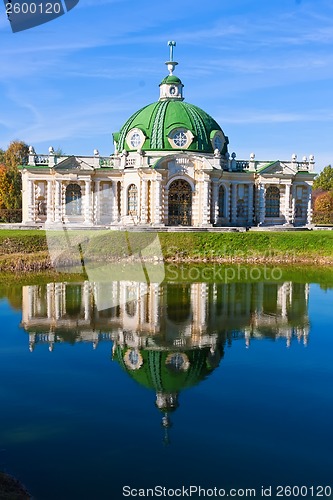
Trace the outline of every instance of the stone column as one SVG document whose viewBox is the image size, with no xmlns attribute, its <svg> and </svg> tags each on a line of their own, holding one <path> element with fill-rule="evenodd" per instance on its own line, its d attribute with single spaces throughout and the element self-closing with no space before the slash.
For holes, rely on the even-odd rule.
<svg viewBox="0 0 333 500">
<path fill-rule="evenodd" d="M 30 222 L 34 222 L 35 220 L 35 204 L 34 187 L 34 183 L 32 180 L 28 180 L 28 221 Z"/>
<path fill-rule="evenodd" d="M 278 297 L 280 300 L 281 314 L 283 318 L 286 318 L 287 316 L 287 287 L 288 287 L 287 283 L 283 283 L 280 287 L 278 291 Z"/>
<path fill-rule="evenodd" d="M 52 315 L 54 296 L 54 284 L 52 283 L 48 284 L 47 285 L 47 289 L 46 293 L 47 297 L 47 315 L 48 319 L 52 319 Z"/>
<path fill-rule="evenodd" d="M 231 184 L 232 189 L 231 194 L 231 222 L 234 226 L 237 222 L 237 185 L 235 182 Z"/>
<path fill-rule="evenodd" d="M 309 187 L 308 192 L 307 212 L 306 223 L 307 225 L 311 225 L 312 223 L 312 217 L 313 213 L 312 208 L 312 191 L 311 187 Z"/>
<path fill-rule="evenodd" d="M 119 219 L 118 207 L 117 198 L 117 181 L 113 181 L 111 187 L 111 223 L 117 223 Z"/>
<path fill-rule="evenodd" d="M 296 187 L 297 186 L 293 185 L 291 191 L 292 196 L 291 205 L 291 214 L 290 221 L 293 225 L 295 221 L 296 197 Z"/>
<path fill-rule="evenodd" d="M 249 226 L 252 226 L 253 224 L 253 213 L 254 215 L 253 208 L 253 184 L 248 184 L 248 220 L 247 222 Z"/>
<path fill-rule="evenodd" d="M 54 214 L 54 221 L 59 223 L 62 219 L 62 185 L 61 181 L 56 179 L 55 184 L 55 193 Z"/>
<path fill-rule="evenodd" d="M 94 191 L 94 220 L 95 224 L 99 224 L 100 223 L 101 211 L 101 199 L 100 184 L 100 180 L 96 180 L 95 182 Z"/>
<path fill-rule="evenodd" d="M 225 185 L 225 202 L 224 213 L 228 223 L 230 223 L 230 185 L 231 184 L 227 183 Z"/>
<path fill-rule="evenodd" d="M 62 290 L 61 289 L 61 283 L 56 283 L 58 284 L 55 284 L 55 293 L 54 297 L 55 311 L 55 319 L 58 320 L 61 316 L 62 311 L 61 302 L 62 297 L 61 294 Z"/>
<path fill-rule="evenodd" d="M 121 224 L 123 222 L 123 218 L 127 215 L 127 203 L 126 194 L 124 188 L 124 179 L 122 176 L 122 180 L 120 182 L 120 187 L 119 194 L 117 190 L 117 200 L 118 202 L 118 197 L 119 195 L 119 200 L 120 212 L 118 215 L 118 219 Z"/>
<path fill-rule="evenodd" d="M 219 186 L 217 181 L 212 181 L 212 193 L 211 214 L 211 221 L 215 226 L 218 222 L 219 216 L 219 202 L 218 198 L 219 190 Z"/>
<path fill-rule="evenodd" d="M 91 180 L 89 179 L 85 181 L 85 192 L 84 201 L 85 199 L 84 206 L 84 223 L 87 225 L 92 225 L 92 209 L 91 196 Z"/>
<path fill-rule="evenodd" d="M 285 213 L 286 223 L 289 224 L 290 224 L 291 219 L 290 215 L 290 184 L 286 184 L 285 187 Z"/>
<path fill-rule="evenodd" d="M 84 311 L 84 315 L 85 321 L 90 321 L 90 292 L 90 283 L 87 281 L 85 281 L 82 288 L 83 300 Z"/>
<path fill-rule="evenodd" d="M 204 179 L 202 185 L 202 209 L 201 211 L 202 215 L 202 219 L 201 224 L 204 226 L 210 225 L 210 182 L 208 179 Z"/>
<path fill-rule="evenodd" d="M 28 308 L 27 306 L 28 314 L 28 320 L 30 320 L 34 315 L 34 304 L 35 300 L 34 291 L 34 287 L 32 286 L 28 286 Z"/>
<path fill-rule="evenodd" d="M 262 313 L 263 311 L 263 307 L 264 289 L 264 284 L 263 282 L 259 282 L 255 285 L 257 285 L 256 296 L 256 312 L 259 317 Z"/>
<path fill-rule="evenodd" d="M 54 220 L 54 215 L 53 196 L 53 185 L 52 180 L 48 180 L 47 183 L 47 189 L 46 204 L 47 216 L 46 223 L 52 223 Z"/>
<path fill-rule="evenodd" d="M 154 192 L 155 196 L 155 201 L 154 206 L 155 204 L 154 217 L 154 224 L 158 225 L 161 224 L 161 180 L 158 179 L 154 181 L 155 187 Z"/>
<path fill-rule="evenodd" d="M 140 213 L 141 211 L 140 221 L 143 225 L 147 223 L 147 183 L 143 178 L 141 181 L 141 194 Z"/>
<path fill-rule="evenodd" d="M 258 225 L 260 225 L 264 224 L 265 220 L 265 213 L 266 207 L 265 198 L 266 190 L 265 185 L 260 183 L 258 187 L 259 202 L 258 205 Z"/>
</svg>

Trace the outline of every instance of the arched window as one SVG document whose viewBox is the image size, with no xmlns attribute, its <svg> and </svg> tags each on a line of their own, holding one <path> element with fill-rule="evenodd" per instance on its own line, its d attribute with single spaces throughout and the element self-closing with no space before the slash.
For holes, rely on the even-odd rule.
<svg viewBox="0 0 333 500">
<path fill-rule="evenodd" d="M 224 213 L 225 195 L 225 191 L 224 186 L 221 185 L 219 189 L 218 196 L 218 216 L 220 217 L 224 217 Z"/>
<path fill-rule="evenodd" d="M 66 214 L 69 215 L 81 215 L 82 207 L 82 200 L 81 187 L 77 184 L 72 183 L 67 186 L 66 191 Z"/>
<path fill-rule="evenodd" d="M 128 215 L 135 216 L 137 215 L 138 209 L 138 190 L 135 184 L 131 184 L 128 189 Z"/>
<path fill-rule="evenodd" d="M 266 211 L 265 216 L 268 217 L 279 217 L 280 215 L 280 191 L 278 187 L 273 186 L 269 186 L 266 191 Z"/>
</svg>

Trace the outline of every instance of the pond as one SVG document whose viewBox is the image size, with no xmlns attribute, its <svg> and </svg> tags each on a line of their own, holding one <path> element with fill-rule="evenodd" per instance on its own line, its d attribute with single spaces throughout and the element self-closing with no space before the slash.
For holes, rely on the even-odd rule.
<svg viewBox="0 0 333 500">
<path fill-rule="evenodd" d="M 290 281 L 254 281 L 223 283 L 192 281 L 153 283 L 123 280 L 108 283 L 88 282 L 54 282 L 1 288 L 0 313 L 1 318 L 0 469 L 16 476 L 37 500 L 116 499 L 137 496 L 165 495 L 199 498 L 199 487 L 203 496 L 249 496 L 278 498 L 280 492 L 290 497 L 332 497 L 333 388 L 333 290 L 319 283 Z M 100 308 L 98 296 L 110 297 L 111 308 Z M 278 487 L 295 487 L 291 495 Z"/>
</svg>

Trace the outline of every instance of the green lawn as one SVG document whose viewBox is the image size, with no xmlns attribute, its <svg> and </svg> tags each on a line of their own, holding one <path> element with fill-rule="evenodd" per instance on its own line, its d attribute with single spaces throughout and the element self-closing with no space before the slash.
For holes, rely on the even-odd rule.
<svg viewBox="0 0 333 500">
<path fill-rule="evenodd" d="M 306 262 L 316 264 L 328 264 L 333 263 L 333 231 L 275 232 L 250 232 L 243 233 L 179 233 L 158 233 L 164 259 L 171 261 L 185 261 L 252 262 L 277 262 L 281 263 Z M 66 234 L 62 232 L 50 232 L 60 249 L 65 251 L 69 242 L 81 242 L 85 252 L 85 256 L 93 259 L 113 257 L 120 257 L 127 253 L 129 248 L 133 250 L 143 248 L 154 240 L 154 233 L 130 233 L 114 231 L 71 231 Z M 48 244 L 45 231 L 35 230 L 1 230 L 0 235 L 0 260 L 6 263 L 6 267 L 11 259 L 25 259 L 37 266 L 39 256 L 45 263 L 48 253 Z M 154 255 L 156 247 L 152 247 L 150 255 Z"/>
</svg>

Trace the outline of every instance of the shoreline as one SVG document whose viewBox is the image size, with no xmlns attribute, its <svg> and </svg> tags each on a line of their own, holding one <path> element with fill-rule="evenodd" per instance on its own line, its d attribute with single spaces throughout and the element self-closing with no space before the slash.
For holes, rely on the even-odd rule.
<svg viewBox="0 0 333 500">
<path fill-rule="evenodd" d="M 195 264 L 242 265 L 295 266 L 310 266 L 327 267 L 333 265 L 333 231 L 307 232 L 294 232 L 220 233 L 159 233 L 153 234 L 141 233 L 128 243 L 128 237 L 126 232 L 85 233 L 85 239 L 82 243 L 84 254 L 81 247 L 82 232 L 79 236 L 79 240 L 75 241 L 77 234 L 72 233 L 71 248 L 62 234 L 56 237 L 57 265 L 52 264 L 48 248 L 49 242 L 45 231 L 8 231 L 2 230 L 0 234 L 0 273 L 36 273 L 47 272 L 53 274 L 61 267 L 66 272 L 75 267 L 81 275 L 85 264 L 95 263 L 99 267 L 102 263 L 129 264 L 133 263 L 190 265 Z M 140 255 L 144 248 L 144 256 Z M 78 253 L 78 243 L 81 254 Z M 133 247 L 133 252 L 127 249 Z"/>
</svg>

